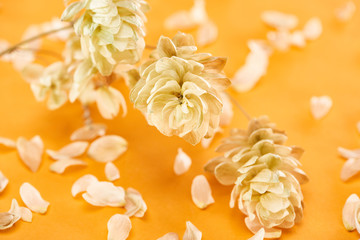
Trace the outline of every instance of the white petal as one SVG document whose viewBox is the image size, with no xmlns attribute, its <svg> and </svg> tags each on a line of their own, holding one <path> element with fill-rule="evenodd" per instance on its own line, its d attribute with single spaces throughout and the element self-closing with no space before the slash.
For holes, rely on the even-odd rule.
<svg viewBox="0 0 360 240">
<path fill-rule="evenodd" d="M 183 30 L 193 28 L 197 25 L 195 21 L 192 18 L 190 12 L 186 11 L 180 11 L 173 14 L 166 19 L 164 24 L 166 29 L 173 30 Z"/>
<path fill-rule="evenodd" d="M 355 215 L 356 209 L 360 207 L 360 201 L 359 197 L 355 194 L 353 194 L 349 196 L 345 203 L 344 208 L 343 206 L 342 217 L 343 223 L 345 227 L 348 231 L 352 231 L 355 230 L 356 226 L 355 221 L 357 221 L 357 219 L 355 219 Z"/>
<path fill-rule="evenodd" d="M 161 237 L 156 240 L 179 240 L 179 238 L 178 234 L 173 232 L 170 232 Z"/>
<path fill-rule="evenodd" d="M 263 240 L 265 235 L 265 231 L 264 228 L 261 228 L 254 236 L 248 239 L 249 240 Z"/>
<path fill-rule="evenodd" d="M 231 101 L 229 97 L 225 92 L 221 92 L 220 94 L 221 98 L 223 104 L 222 113 L 220 117 L 220 121 L 219 125 L 222 126 L 228 125 L 231 123 L 233 116 L 233 106 Z"/>
<path fill-rule="evenodd" d="M 21 185 L 20 190 L 20 195 L 22 200 L 25 204 L 31 211 L 43 214 L 46 213 L 48 207 L 50 203 L 44 200 L 41 196 L 38 190 L 30 184 L 26 182 Z"/>
<path fill-rule="evenodd" d="M 61 174 L 69 167 L 74 166 L 86 166 L 87 164 L 86 162 L 79 160 L 67 158 L 63 158 L 65 159 L 61 159 L 55 162 L 50 165 L 50 170 L 56 173 Z"/>
<path fill-rule="evenodd" d="M 25 207 L 20 207 L 21 217 L 22 220 L 26 222 L 32 222 L 32 212 L 30 211 L 31 210 Z"/>
<path fill-rule="evenodd" d="M 311 112 L 314 118 L 316 119 L 320 119 L 324 117 L 330 110 L 332 106 L 332 100 L 329 96 L 325 96 L 315 97 L 316 96 L 312 97 L 310 101 L 311 105 Z"/>
<path fill-rule="evenodd" d="M 10 209 L 8 212 L 4 212 L 0 213 L 0 230 L 4 230 L 9 228 L 13 226 L 21 217 L 21 213 L 20 208 L 15 198 L 14 200 L 13 198 Z"/>
<path fill-rule="evenodd" d="M 107 162 L 105 166 L 105 172 L 106 178 L 110 181 L 114 181 L 120 178 L 120 173 L 117 167 L 111 162 Z"/>
<path fill-rule="evenodd" d="M 52 150 L 48 150 L 46 151 L 48 155 L 52 158 L 56 160 L 64 158 L 71 158 L 79 156 L 83 154 L 88 146 L 88 142 L 81 141 L 77 141 L 69 144 L 57 151 Z"/>
<path fill-rule="evenodd" d="M 190 157 L 180 148 L 178 148 L 178 153 L 176 157 L 175 156 L 174 167 L 174 171 L 176 175 L 181 175 L 188 171 L 192 163 L 192 161 Z"/>
<path fill-rule="evenodd" d="M 352 1 L 348 1 L 340 7 L 341 8 L 336 9 L 335 14 L 336 17 L 339 21 L 344 22 L 349 21 L 353 16 L 356 10 L 356 6 L 354 2 Z"/>
<path fill-rule="evenodd" d="M 347 160 L 343 166 L 341 171 L 341 175 L 340 176 L 343 181 L 346 181 L 352 177 L 359 173 L 360 169 L 360 159 L 351 158 Z"/>
<path fill-rule="evenodd" d="M 294 31 L 291 35 L 291 40 L 290 40 L 292 45 L 297 47 L 301 48 L 305 47 L 306 43 L 305 37 L 303 32 L 298 30 L 296 31 Z"/>
<path fill-rule="evenodd" d="M 125 201 L 126 199 L 125 209 L 127 210 L 125 214 L 129 216 L 129 217 L 133 216 L 138 217 L 143 217 L 147 209 L 147 206 L 140 193 L 136 190 L 132 188 L 128 188 L 126 192 Z"/>
<path fill-rule="evenodd" d="M 268 25 L 277 29 L 281 29 L 290 30 L 296 27 L 298 23 L 298 19 L 295 15 L 282 13 L 277 11 L 264 11 L 261 15 L 261 19 Z"/>
<path fill-rule="evenodd" d="M 127 150 L 127 141 L 123 138 L 119 136 L 115 135 L 107 135 L 109 136 L 104 136 L 94 141 L 90 146 L 88 150 L 88 156 L 99 162 L 108 162 L 113 161 L 115 160 Z"/>
<path fill-rule="evenodd" d="M 197 32 L 197 40 L 198 46 L 204 46 L 212 43 L 215 42 L 218 36 L 218 29 L 215 23 L 209 20 L 205 23 L 201 25 L 200 26 Z"/>
<path fill-rule="evenodd" d="M 85 200 L 91 204 L 97 206 L 104 206 L 121 207 L 125 205 L 125 193 L 124 189 L 120 187 L 116 187 L 113 183 L 109 182 L 92 182 L 87 188 L 86 192 L 82 195 Z"/>
<path fill-rule="evenodd" d="M 71 137 L 69 138 L 73 141 L 80 140 L 78 141 L 85 140 L 91 140 L 99 136 L 101 136 L 105 135 L 106 131 L 106 125 L 97 123 L 96 123 L 88 125 L 87 125 L 78 129 L 72 133 Z"/>
<path fill-rule="evenodd" d="M 0 172 L 0 193 L 5 189 L 9 182 L 9 181 L 1 171 Z"/>
<path fill-rule="evenodd" d="M 338 151 L 340 155 L 344 158 L 348 159 L 349 158 L 360 158 L 360 149 L 351 150 L 340 147 L 338 147 Z"/>
<path fill-rule="evenodd" d="M 126 102 L 121 92 L 114 88 L 110 87 L 102 87 L 96 90 L 96 101 L 99 111 L 103 118 L 107 119 L 111 119 L 118 115 L 120 107 L 120 104 L 123 110 L 123 117 L 126 115 L 127 111 Z"/>
<path fill-rule="evenodd" d="M 43 143 L 40 137 L 39 136 L 35 136 L 29 141 L 22 137 L 19 137 L 16 144 L 17 145 L 17 149 L 20 157 L 24 163 L 31 171 L 36 172 L 38 169 L 41 163 L 43 151 Z"/>
<path fill-rule="evenodd" d="M 209 205 L 215 202 L 212 196 L 210 186 L 205 176 L 203 175 L 199 175 L 194 178 L 192 182 L 191 191 L 192 199 L 195 205 L 201 209 L 205 208 Z"/>
<path fill-rule="evenodd" d="M 359 134 L 360 132 L 360 121 L 358 123 L 357 121 L 356 127 Z"/>
<path fill-rule="evenodd" d="M 15 148 L 16 146 L 16 145 L 15 141 L 12 140 L 7 138 L 1 137 L 0 138 L 0 146 L 2 146 L 6 148 Z"/>
<path fill-rule="evenodd" d="M 72 196 L 74 196 L 75 197 L 78 193 L 83 192 L 85 192 L 88 186 L 94 182 L 98 182 L 98 179 L 94 176 L 90 174 L 87 174 L 81 177 L 76 181 L 74 183 L 72 186 L 71 193 L 72 191 Z"/>
<path fill-rule="evenodd" d="M 108 235 L 107 239 L 110 240 L 123 240 L 127 239 L 130 233 L 130 231 L 132 227 L 131 222 L 128 216 L 120 214 L 114 214 L 109 220 L 107 224 L 108 230 Z"/>
<path fill-rule="evenodd" d="M 321 35 L 322 31 L 322 24 L 320 19 L 316 17 L 314 17 L 307 21 L 307 22 L 304 27 L 303 32 L 306 39 L 310 40 L 314 40 L 318 38 Z"/>
<path fill-rule="evenodd" d="M 211 144 L 213 140 L 217 133 L 221 133 L 223 132 L 223 128 L 222 130 L 219 126 L 218 128 L 216 128 L 212 137 L 210 138 L 203 138 L 201 141 L 201 143 L 202 147 L 206 149 L 207 147 L 208 149 Z"/>
<path fill-rule="evenodd" d="M 186 230 L 183 237 L 183 240 L 201 240 L 202 236 L 202 233 L 189 221 L 187 221 L 186 224 Z"/>
</svg>

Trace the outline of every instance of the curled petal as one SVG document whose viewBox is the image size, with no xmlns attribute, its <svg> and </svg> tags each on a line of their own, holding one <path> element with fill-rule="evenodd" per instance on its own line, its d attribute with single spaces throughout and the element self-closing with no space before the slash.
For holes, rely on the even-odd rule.
<svg viewBox="0 0 360 240">
<path fill-rule="evenodd" d="M 75 197 L 78 193 L 85 192 L 88 186 L 93 183 L 96 182 L 98 182 L 98 179 L 94 176 L 90 174 L 87 174 L 81 177 L 76 181 L 73 183 L 71 191 L 73 196 Z"/>
<path fill-rule="evenodd" d="M 179 237 L 177 233 L 171 232 L 169 233 L 168 233 L 161 237 L 156 240 L 179 240 Z"/>
<path fill-rule="evenodd" d="M 192 183 L 191 190 L 192 199 L 195 205 L 201 209 L 205 208 L 209 205 L 215 202 L 212 196 L 210 186 L 205 176 L 201 175 L 199 175 L 194 178 Z"/>
<path fill-rule="evenodd" d="M 128 188 L 126 192 L 125 201 L 126 199 L 125 209 L 127 210 L 125 214 L 129 216 L 129 217 L 133 216 L 138 217 L 143 217 L 147 209 L 147 206 L 140 193 L 136 190 L 132 188 Z"/>
<path fill-rule="evenodd" d="M 261 228 L 254 236 L 248 239 L 249 240 L 263 240 L 265 235 L 265 231 L 264 228 Z"/>
<path fill-rule="evenodd" d="M 116 187 L 113 183 L 109 182 L 92 182 L 87 188 L 86 192 L 82 195 L 85 200 L 89 203 L 95 206 L 102 206 L 121 207 L 125 205 L 125 193 L 124 189 L 120 187 Z"/>
<path fill-rule="evenodd" d="M 57 151 L 52 150 L 48 150 L 46 151 L 48 155 L 52 158 L 56 160 L 66 158 L 71 158 L 79 156 L 83 154 L 88 146 L 88 142 L 81 141 L 77 141 L 69 144 Z"/>
<path fill-rule="evenodd" d="M 106 131 L 106 125 L 97 123 L 92 124 L 88 125 L 87 125 L 78 129 L 72 133 L 71 137 L 69 138 L 73 141 L 91 140 L 99 136 L 101 136 L 105 135 Z"/>
<path fill-rule="evenodd" d="M 131 222 L 128 216 L 120 214 L 114 214 L 109 220 L 107 224 L 108 230 L 108 235 L 107 239 L 110 240 L 123 240 L 127 239 L 130 233 L 130 231 L 132 227 Z"/>
<path fill-rule="evenodd" d="M 16 145 L 15 141 L 12 140 L 7 138 L 1 137 L 0 138 L 0 147 L 4 146 L 2 147 L 7 148 L 15 148 L 16 146 Z"/>
<path fill-rule="evenodd" d="M 0 213 L 0 230 L 4 230 L 9 228 L 13 226 L 19 219 L 14 216 L 14 214 L 7 212 L 4 212 Z"/>
<path fill-rule="evenodd" d="M 106 178 L 110 181 L 114 181 L 120 178 L 120 173 L 117 167 L 111 162 L 107 162 L 105 166 L 105 172 Z"/>
<path fill-rule="evenodd" d="M 0 193 L 5 189 L 9 182 L 9 181 L 1 171 L 0 172 Z"/>
<path fill-rule="evenodd" d="M 322 31 L 322 24 L 320 19 L 315 17 L 307 21 L 307 22 L 304 27 L 303 32 L 304 35 L 307 40 L 316 40 L 321 35 Z"/>
<path fill-rule="evenodd" d="M 222 115 L 221 113 L 220 122 L 220 126 L 228 125 L 231 123 L 233 116 L 233 108 L 232 103 L 229 97 L 225 92 L 222 92 L 220 93 L 223 104 Z"/>
<path fill-rule="evenodd" d="M 38 190 L 30 184 L 26 182 L 21 185 L 20 190 L 20 195 L 22 200 L 25 204 L 31 211 L 43 214 L 46 213 L 48 207 L 50 203 L 44 200 L 41 196 Z"/>
<path fill-rule="evenodd" d="M 359 197 L 355 194 L 351 194 L 346 201 L 342 211 L 342 217 L 343 223 L 345 227 L 348 231 L 352 231 L 356 229 L 356 223 L 354 222 L 358 221 L 356 218 L 355 211 L 356 213 L 356 209 L 360 207 L 360 201 Z"/>
<path fill-rule="evenodd" d="M 360 170 L 360 159 L 357 159 L 351 158 L 347 160 L 343 166 L 342 170 L 341 171 L 341 179 L 344 181 L 346 181 L 357 174 Z"/>
<path fill-rule="evenodd" d="M 97 161 L 102 162 L 108 162 L 113 161 L 119 157 L 121 155 L 127 150 L 127 141 L 123 138 L 119 136 L 115 135 L 109 135 L 100 138 L 94 141 L 90 146 L 88 152 L 89 157 L 90 157 Z"/>
<path fill-rule="evenodd" d="M 312 97 L 310 103 L 311 101 L 311 112 L 314 118 L 316 119 L 320 119 L 324 117 L 330 110 L 332 106 L 332 99 L 328 96 L 321 96 L 319 97 Z"/>
<path fill-rule="evenodd" d="M 35 136 L 29 141 L 22 137 L 19 137 L 16 144 L 17 145 L 17 149 L 20 157 L 24 163 L 31 171 L 36 172 L 38 169 L 41 163 L 43 151 L 43 143 L 40 137 L 41 136 Z"/>
<path fill-rule="evenodd" d="M 202 236 L 202 232 L 201 232 L 189 221 L 187 221 L 186 224 L 186 230 L 183 237 L 183 240 L 201 240 Z"/>
<path fill-rule="evenodd" d="M 79 160 L 67 158 L 65 160 L 65 158 L 57 161 L 50 165 L 50 170 L 56 173 L 60 174 L 64 173 L 64 172 L 68 167 L 75 166 L 86 166 L 87 164 L 86 162 Z"/>
<path fill-rule="evenodd" d="M 180 148 L 178 148 L 178 153 L 175 159 L 174 166 L 174 171 L 176 175 L 181 175 L 188 171 L 192 163 L 192 161 L 190 157 Z"/>
</svg>

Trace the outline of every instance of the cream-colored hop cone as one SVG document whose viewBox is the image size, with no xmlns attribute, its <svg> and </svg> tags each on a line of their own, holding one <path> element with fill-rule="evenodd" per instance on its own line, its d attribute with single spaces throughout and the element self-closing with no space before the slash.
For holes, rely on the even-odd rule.
<svg viewBox="0 0 360 240">
<path fill-rule="evenodd" d="M 107 76 L 111 74 L 116 64 L 121 63 L 126 63 L 133 64 L 139 61 L 145 46 L 144 38 L 145 34 L 144 23 L 147 20 L 144 14 L 149 8 L 146 2 L 142 0 L 84 0 L 70 4 L 65 10 L 62 15 L 62 21 L 70 21 L 76 18 L 83 9 L 84 10 L 80 17 L 75 21 L 74 27 L 76 34 L 80 36 L 82 50 L 85 56 L 89 57 L 102 75 Z"/>
<path fill-rule="evenodd" d="M 225 58 L 211 56 L 211 54 L 203 53 L 196 53 L 197 48 L 191 35 L 179 33 L 172 39 L 165 37 L 161 37 L 158 43 L 157 49 L 151 54 L 152 58 L 143 64 L 140 68 L 140 79 L 132 89 L 130 95 L 131 100 L 134 104 L 146 117 L 149 124 L 156 127 L 163 134 L 167 136 L 176 135 L 195 145 L 200 142 L 203 137 L 208 138 L 212 137 L 215 130 L 219 126 L 220 116 L 222 112 L 223 104 L 219 94 L 230 85 L 230 80 L 223 74 L 222 70 L 226 62 Z"/>
<path fill-rule="evenodd" d="M 265 238 L 278 238 L 281 234 L 281 228 L 290 228 L 297 222 L 301 220 L 303 209 L 303 196 L 299 185 L 309 180 L 306 175 L 302 170 L 298 168 L 300 164 L 298 160 L 302 154 L 303 150 L 297 147 L 288 147 L 283 145 L 287 139 L 285 133 L 276 129 L 274 124 L 269 122 L 268 117 L 264 116 L 257 119 L 251 120 L 247 131 L 238 129 L 232 130 L 231 136 L 225 139 L 222 144 L 217 149 L 218 152 L 224 152 L 223 156 L 211 160 L 205 167 L 206 170 L 213 171 L 219 182 L 225 185 L 235 185 L 231 194 L 230 207 L 234 207 L 237 200 L 238 202 L 238 207 L 247 216 L 245 220 L 247 226 L 254 234 L 262 228 L 265 228 Z"/>
</svg>

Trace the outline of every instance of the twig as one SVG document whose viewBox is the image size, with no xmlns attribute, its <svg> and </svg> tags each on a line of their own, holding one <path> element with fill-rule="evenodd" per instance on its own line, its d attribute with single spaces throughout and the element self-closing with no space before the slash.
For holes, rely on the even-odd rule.
<svg viewBox="0 0 360 240">
<path fill-rule="evenodd" d="M 69 29 L 73 27 L 73 24 L 71 24 L 69 25 L 64 27 L 51 30 L 44 32 L 30 38 L 24 40 L 8 48 L 3 51 L 0 52 L 0 57 L 8 53 L 10 53 L 18 48 L 22 45 L 33 41 L 50 34 L 64 30 Z"/>
<path fill-rule="evenodd" d="M 229 93 L 225 92 L 226 94 L 234 104 L 243 114 L 249 121 L 253 118 L 245 111 L 245 110 L 238 102 L 235 98 L 230 95 Z"/>
</svg>

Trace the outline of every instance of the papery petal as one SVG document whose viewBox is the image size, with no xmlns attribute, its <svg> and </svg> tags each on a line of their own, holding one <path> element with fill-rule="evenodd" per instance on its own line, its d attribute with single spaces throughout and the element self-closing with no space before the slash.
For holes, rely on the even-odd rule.
<svg viewBox="0 0 360 240">
<path fill-rule="evenodd" d="M 70 138 L 72 141 L 91 140 L 99 136 L 101 136 L 105 135 L 106 131 L 106 127 L 107 128 L 105 124 L 95 123 L 93 124 L 87 125 L 80 128 L 73 132 Z"/>
<path fill-rule="evenodd" d="M 218 29 L 215 23 L 209 20 L 205 23 L 201 25 L 200 26 L 197 32 L 197 40 L 198 46 L 204 46 L 212 43 L 215 42 L 218 36 Z"/>
<path fill-rule="evenodd" d="M 320 19 L 316 17 L 313 18 L 309 19 L 305 25 L 303 31 L 304 35 L 307 40 L 313 40 L 318 39 L 322 32 L 322 24 Z"/>
<path fill-rule="evenodd" d="M 62 159 L 65 158 L 70 158 L 77 157 L 83 154 L 86 150 L 88 146 L 88 142 L 81 141 L 77 141 L 69 144 L 57 151 L 51 150 L 46 150 L 47 154 L 52 158 L 56 160 Z"/>
<path fill-rule="evenodd" d="M 202 232 L 201 232 L 189 221 L 187 221 L 186 224 L 186 230 L 183 237 L 183 240 L 201 240 L 202 238 Z"/>
<path fill-rule="evenodd" d="M 88 164 L 85 162 L 80 160 L 68 158 L 63 158 L 55 162 L 50 165 L 50 170 L 56 173 L 60 174 L 64 173 L 64 172 L 68 167 L 75 166 L 85 166 Z"/>
<path fill-rule="evenodd" d="M 360 149 L 351 150 L 340 147 L 338 147 L 338 152 L 342 157 L 347 159 L 352 158 L 360 158 Z"/>
<path fill-rule="evenodd" d="M 115 160 L 127 150 L 127 141 L 123 138 L 119 136 L 115 135 L 109 135 L 101 137 L 100 138 L 91 143 L 91 144 L 88 150 L 88 156 L 99 162 L 108 162 L 113 161 Z"/>
<path fill-rule="evenodd" d="M 341 176 L 341 180 L 346 181 L 357 174 L 360 170 L 360 159 L 349 158 L 345 163 L 342 168 L 340 178 Z"/>
<path fill-rule="evenodd" d="M 296 27 L 298 23 L 298 19 L 295 15 L 282 13 L 277 11 L 264 11 L 261 15 L 261 19 L 268 25 L 277 29 L 283 29 L 290 30 Z"/>
<path fill-rule="evenodd" d="M 5 189 L 9 182 L 9 181 L 4 174 L 0 171 L 0 194 Z"/>
<path fill-rule="evenodd" d="M 356 217 L 355 213 L 357 208 L 359 208 L 360 206 L 360 201 L 359 197 L 355 194 L 351 194 L 346 201 L 342 211 L 342 217 L 343 223 L 345 227 L 348 231 L 352 231 L 356 229 L 356 225 L 355 222 L 359 220 L 354 217 Z"/>
<path fill-rule="evenodd" d="M 31 171 L 36 172 L 38 169 L 41 163 L 43 151 L 43 143 L 40 137 L 41 136 L 35 136 L 29 141 L 22 137 L 19 137 L 16 144 L 19 155 L 21 159 L 24 163 Z"/>
<path fill-rule="evenodd" d="M 20 207 L 21 217 L 22 220 L 26 222 L 32 222 L 32 214 L 31 210 L 25 207 Z"/>
<path fill-rule="evenodd" d="M 128 188 L 126 191 L 125 200 L 126 200 L 125 209 L 127 210 L 125 214 L 126 215 L 130 216 L 129 217 L 133 216 L 138 217 L 143 217 L 147 209 L 147 206 L 140 193 L 136 190 L 132 188 Z"/>
<path fill-rule="evenodd" d="M 74 197 L 79 193 L 84 192 L 85 192 L 89 185 L 95 182 L 98 182 L 98 179 L 94 176 L 90 174 L 87 174 L 81 177 L 77 180 L 76 180 L 72 186 L 71 192 Z"/>
<path fill-rule="evenodd" d="M 316 96 L 312 97 L 310 101 L 311 105 L 311 112 L 314 118 L 316 119 L 320 119 L 324 117 L 330 110 L 332 106 L 332 100 L 329 96 L 325 96 L 315 97 Z"/>
<path fill-rule="evenodd" d="M 265 235 L 265 231 L 264 228 L 261 228 L 254 236 L 248 239 L 249 240 L 263 240 Z"/>
<path fill-rule="evenodd" d="M 109 182 L 92 182 L 87 188 L 85 193 L 82 195 L 85 200 L 91 204 L 97 206 L 103 206 L 120 207 L 125 205 L 125 193 L 124 189 L 120 187 L 116 187 L 113 183 Z"/>
<path fill-rule="evenodd" d="M 120 173 L 117 167 L 111 162 L 107 162 L 105 166 L 105 172 L 106 178 L 110 181 L 114 181 L 120 178 Z"/>
<path fill-rule="evenodd" d="M 12 140 L 7 138 L 1 137 L 0 138 L 0 147 L 3 146 L 4 146 L 5 149 L 10 148 L 15 148 L 16 146 L 16 145 L 15 141 Z"/>
<path fill-rule="evenodd" d="M 192 199 L 195 205 L 201 209 L 205 208 L 209 205 L 215 202 L 215 201 L 212 196 L 210 186 L 205 176 L 203 175 L 199 175 L 194 178 L 192 182 L 191 191 Z"/>
<path fill-rule="evenodd" d="M 178 234 L 173 232 L 170 232 L 161 237 L 156 240 L 179 240 L 179 238 Z"/>
<path fill-rule="evenodd" d="M 188 171 L 192 163 L 192 161 L 190 157 L 180 148 L 178 148 L 178 153 L 175 159 L 174 164 L 174 171 L 176 175 L 181 175 Z"/>
<path fill-rule="evenodd" d="M 31 211 L 43 214 L 45 214 L 50 203 L 44 200 L 41 196 L 38 190 L 30 184 L 26 182 L 21 185 L 20 190 L 20 195 L 22 200 L 25 204 Z"/>
<path fill-rule="evenodd" d="M 128 216 L 120 214 L 114 214 L 109 220 L 107 224 L 108 230 L 108 235 L 107 239 L 110 240 L 123 240 L 127 239 L 130 233 L 130 231 L 132 227 L 131 222 Z"/>
<path fill-rule="evenodd" d="M 335 15 L 338 20 L 342 22 L 345 22 L 350 20 L 353 16 L 356 10 L 356 6 L 354 2 L 353 1 L 349 1 L 347 2 L 337 9 L 335 11 Z"/>
</svg>

